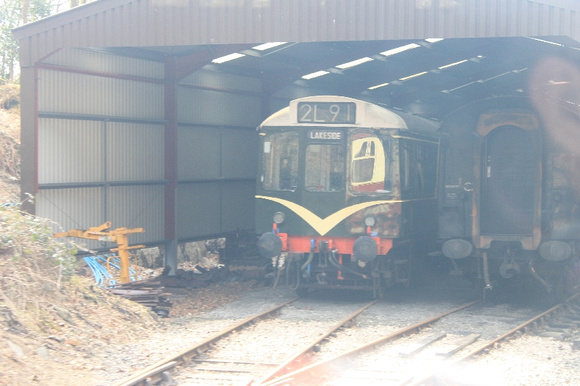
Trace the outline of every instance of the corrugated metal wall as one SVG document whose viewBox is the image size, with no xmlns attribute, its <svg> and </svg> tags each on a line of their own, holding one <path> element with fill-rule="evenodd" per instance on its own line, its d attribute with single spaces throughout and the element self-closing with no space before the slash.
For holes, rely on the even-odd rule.
<svg viewBox="0 0 580 386">
<path fill-rule="evenodd" d="M 38 72 L 38 193 L 36 199 L 36 214 L 53 220 L 63 229 L 86 229 L 111 220 L 113 227 L 144 228 L 147 233 L 130 235 L 130 243 L 157 242 L 164 239 L 164 195 L 165 191 L 164 170 L 164 105 L 163 64 L 127 58 L 86 50 L 64 50 L 43 62 Z M 101 243 L 88 242 L 90 248 L 104 247 Z"/>
<path fill-rule="evenodd" d="M 261 101 L 260 97 L 261 83 L 259 79 L 241 76 L 218 74 L 214 72 L 202 70 L 192 74 L 180 83 L 178 91 L 178 112 L 179 120 L 178 147 L 178 169 L 179 183 L 176 204 L 176 230 L 178 239 L 190 239 L 201 238 L 205 235 L 214 235 L 243 230 L 253 229 L 253 197 L 255 189 L 256 157 L 258 140 L 255 130 L 261 115 Z"/>
<path fill-rule="evenodd" d="M 89 228 L 111 220 L 113 227 L 145 228 L 146 234 L 130 236 L 133 243 L 158 243 L 167 237 L 164 220 L 166 203 L 165 106 L 165 88 L 163 64 L 112 55 L 94 50 L 64 50 L 40 63 L 38 73 L 39 117 L 38 126 L 38 194 L 36 198 L 36 215 L 53 219 L 62 229 Z M 261 115 L 261 79 L 242 76 L 218 74 L 212 71 L 200 70 L 183 79 L 177 87 L 178 115 L 177 162 L 178 176 L 175 209 L 176 238 L 183 240 L 199 239 L 235 231 L 253 229 L 253 200 L 256 165 L 257 136 L 255 130 Z M 92 249 L 103 245 L 95 242 L 87 242 Z"/>
<path fill-rule="evenodd" d="M 164 164 L 163 153 L 158 150 L 163 143 L 163 133 L 159 125 L 87 120 L 52 118 L 40 118 L 39 123 L 39 184 L 80 183 L 111 181 L 141 181 L 164 180 Z"/>
<path fill-rule="evenodd" d="M 55 183 L 83 183 L 103 181 L 105 173 L 103 166 L 105 162 L 103 123 L 94 121 L 84 121 L 69 119 L 40 118 L 38 136 L 39 145 L 38 162 L 38 182 L 41 187 L 46 184 Z"/>
<path fill-rule="evenodd" d="M 42 63 L 69 67 L 72 69 L 81 69 L 98 73 L 134 76 L 157 79 L 162 79 L 164 74 L 163 64 L 157 62 L 149 61 L 127 57 L 119 57 L 110 53 L 87 47 L 72 50 L 70 49 L 64 49 L 57 52 L 47 58 L 43 59 Z"/>
<path fill-rule="evenodd" d="M 43 112 L 52 112 L 89 115 L 98 115 L 106 117 L 119 117 L 162 120 L 164 112 L 163 105 L 163 85 L 127 79 L 111 78 L 86 74 L 81 74 L 55 68 L 51 70 L 39 70 L 39 109 Z M 79 95 L 79 88 L 83 89 L 83 93 Z M 43 92 L 50 89 L 51 92 Z M 53 92 L 57 89 L 58 93 Z"/>
</svg>

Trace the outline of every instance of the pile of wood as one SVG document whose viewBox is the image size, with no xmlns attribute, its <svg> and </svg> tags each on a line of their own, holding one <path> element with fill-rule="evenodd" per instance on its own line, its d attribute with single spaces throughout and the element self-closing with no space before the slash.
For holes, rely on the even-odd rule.
<svg viewBox="0 0 580 386">
<path fill-rule="evenodd" d="M 163 316 L 168 316 L 172 303 L 166 298 L 172 294 L 164 293 L 164 288 L 158 279 L 154 279 L 152 280 L 146 280 L 134 281 L 118 285 L 110 290 L 113 293 L 151 308 L 156 314 Z"/>
</svg>

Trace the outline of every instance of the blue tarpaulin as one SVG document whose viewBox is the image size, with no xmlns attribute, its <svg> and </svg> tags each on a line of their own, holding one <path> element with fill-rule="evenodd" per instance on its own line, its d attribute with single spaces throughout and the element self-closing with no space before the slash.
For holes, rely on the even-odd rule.
<svg viewBox="0 0 580 386">
<path fill-rule="evenodd" d="M 117 283 L 114 277 L 107 269 L 107 261 L 109 258 L 109 266 L 120 272 L 120 258 L 113 254 L 103 254 L 105 255 L 89 256 L 83 258 L 91 270 L 95 278 L 95 283 L 99 286 L 115 287 Z M 136 274 L 136 272 L 131 267 L 129 271 L 130 275 L 130 279 L 133 281 L 141 279 Z"/>
</svg>

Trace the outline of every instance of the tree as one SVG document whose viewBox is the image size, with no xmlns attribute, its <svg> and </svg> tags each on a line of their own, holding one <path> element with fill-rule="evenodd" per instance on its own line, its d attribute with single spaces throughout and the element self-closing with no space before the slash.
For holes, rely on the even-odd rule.
<svg viewBox="0 0 580 386">
<path fill-rule="evenodd" d="M 0 67 L 0 82 L 11 81 L 14 79 L 14 70 L 18 56 L 18 46 L 16 40 L 13 38 L 11 30 L 22 24 L 22 9 L 20 0 L 0 0 L 0 45 L 2 53 Z"/>
<path fill-rule="evenodd" d="M 69 2 L 70 8 L 73 8 L 80 5 L 88 3 L 87 2 L 87 0 L 70 0 Z"/>
<path fill-rule="evenodd" d="M 90 0 L 0 0 L 0 83 L 9 82 L 14 82 L 17 75 L 15 69 L 18 68 L 18 43 L 14 38 L 12 34 L 12 30 L 25 24 L 47 17 L 60 11 L 90 2 Z"/>
<path fill-rule="evenodd" d="M 15 69 L 18 64 L 18 42 L 13 38 L 12 29 L 16 28 L 24 24 L 49 16 L 51 13 L 51 4 L 50 0 L 0 0 L 0 49 L 2 53 L 0 65 L 0 81 L 5 82 L 13 82 L 15 79 Z"/>
</svg>

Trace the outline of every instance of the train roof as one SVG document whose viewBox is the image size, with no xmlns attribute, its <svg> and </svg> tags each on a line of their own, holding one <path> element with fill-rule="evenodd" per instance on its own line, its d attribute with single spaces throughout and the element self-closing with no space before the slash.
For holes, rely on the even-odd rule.
<svg viewBox="0 0 580 386">
<path fill-rule="evenodd" d="M 311 96 L 292 100 L 288 106 L 274 113 L 263 121 L 258 130 L 268 127 L 306 126 L 312 126 L 312 123 L 304 123 L 298 122 L 298 104 L 304 102 L 308 103 L 317 102 L 355 103 L 356 107 L 356 118 L 354 123 L 348 123 L 332 124 L 333 127 L 360 127 L 376 129 L 398 129 L 433 136 L 437 135 L 440 123 L 435 121 L 400 111 L 391 110 L 370 102 L 342 96 L 320 95 L 318 96 Z"/>
</svg>

